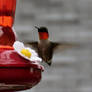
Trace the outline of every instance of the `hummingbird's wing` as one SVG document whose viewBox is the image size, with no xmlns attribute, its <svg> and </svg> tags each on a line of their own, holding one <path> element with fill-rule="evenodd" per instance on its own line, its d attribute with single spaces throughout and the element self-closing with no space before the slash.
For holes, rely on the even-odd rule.
<svg viewBox="0 0 92 92">
<path fill-rule="evenodd" d="M 23 43 L 27 46 L 28 46 L 34 49 L 38 52 L 38 42 L 27 42 Z"/>
<path fill-rule="evenodd" d="M 79 45 L 75 43 L 71 43 L 61 42 L 62 43 L 56 42 L 52 42 L 53 51 L 60 49 L 59 50 L 59 51 L 68 49 L 69 48 L 75 47 L 79 46 Z"/>
</svg>

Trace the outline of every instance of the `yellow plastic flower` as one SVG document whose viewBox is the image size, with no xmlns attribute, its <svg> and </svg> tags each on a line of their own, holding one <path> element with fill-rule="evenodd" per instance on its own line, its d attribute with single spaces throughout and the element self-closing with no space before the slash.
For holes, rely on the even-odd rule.
<svg viewBox="0 0 92 92">
<path fill-rule="evenodd" d="M 16 52 L 20 55 L 26 59 L 30 60 L 31 61 L 38 61 L 38 62 L 43 60 L 37 56 L 39 55 L 35 52 L 36 51 L 28 47 L 25 47 L 23 43 L 18 41 L 16 41 L 13 46 Z"/>
<path fill-rule="evenodd" d="M 21 52 L 23 55 L 29 58 L 31 57 L 31 52 L 27 49 L 22 49 Z"/>
</svg>

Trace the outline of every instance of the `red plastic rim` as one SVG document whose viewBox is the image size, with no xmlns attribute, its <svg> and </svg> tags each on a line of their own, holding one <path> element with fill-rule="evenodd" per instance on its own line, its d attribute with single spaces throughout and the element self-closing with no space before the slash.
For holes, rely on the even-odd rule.
<svg viewBox="0 0 92 92">
<path fill-rule="evenodd" d="M 11 68 L 15 67 L 18 68 L 19 67 L 23 67 L 21 68 L 25 67 L 26 68 L 31 67 L 42 70 L 43 71 L 44 70 L 43 66 L 39 64 L 35 64 L 35 61 L 32 61 L 32 62 L 22 57 L 16 52 L 12 46 L 8 46 L 0 45 L 0 67 L 13 67 Z M 4 57 L 6 58 L 3 58 Z"/>
<path fill-rule="evenodd" d="M 1 45 L 0 48 L 0 92 L 7 91 L 5 92 L 10 91 L 17 91 L 22 90 L 29 89 L 36 85 L 40 82 L 41 78 L 41 74 L 43 69 L 42 66 L 43 65 L 32 63 L 31 61 L 27 60 L 22 57 L 16 52 L 12 46 L 5 46 Z"/>
<path fill-rule="evenodd" d="M 0 48 L 0 50 L 13 50 L 15 49 L 11 46 L 8 46 L 7 44 L 7 46 L 1 45 Z"/>
</svg>

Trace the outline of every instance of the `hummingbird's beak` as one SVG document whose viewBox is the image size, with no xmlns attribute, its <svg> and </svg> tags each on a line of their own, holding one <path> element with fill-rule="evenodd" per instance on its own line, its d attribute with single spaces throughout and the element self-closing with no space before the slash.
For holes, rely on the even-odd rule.
<svg viewBox="0 0 92 92">
<path fill-rule="evenodd" d="M 33 26 L 37 29 L 41 29 L 39 27 L 35 26 Z"/>
</svg>

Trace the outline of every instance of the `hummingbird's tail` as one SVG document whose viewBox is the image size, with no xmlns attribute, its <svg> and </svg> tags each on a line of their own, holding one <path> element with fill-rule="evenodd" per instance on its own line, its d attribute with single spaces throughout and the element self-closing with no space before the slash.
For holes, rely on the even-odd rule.
<svg viewBox="0 0 92 92">
<path fill-rule="evenodd" d="M 50 67 L 52 63 L 52 62 L 50 59 L 48 62 L 47 60 L 47 63 Z"/>
<path fill-rule="evenodd" d="M 46 66 L 51 66 L 52 62 L 51 64 L 52 61 L 51 60 L 49 61 L 45 61 L 43 60 L 41 64 L 43 64 L 41 65 L 48 67 Z"/>
</svg>

